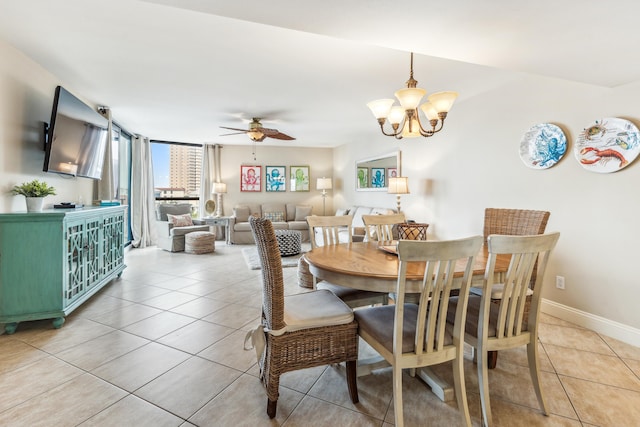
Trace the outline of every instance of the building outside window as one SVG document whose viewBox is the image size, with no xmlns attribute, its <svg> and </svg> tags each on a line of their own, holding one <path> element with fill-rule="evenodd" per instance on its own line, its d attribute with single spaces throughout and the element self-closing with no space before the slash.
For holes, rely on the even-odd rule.
<svg viewBox="0 0 640 427">
<path fill-rule="evenodd" d="M 203 145 L 158 141 L 151 141 L 153 167 L 154 171 L 154 189 L 156 205 L 164 203 L 188 203 L 192 205 L 192 216 L 197 217 L 198 215 L 202 160 Z"/>
</svg>

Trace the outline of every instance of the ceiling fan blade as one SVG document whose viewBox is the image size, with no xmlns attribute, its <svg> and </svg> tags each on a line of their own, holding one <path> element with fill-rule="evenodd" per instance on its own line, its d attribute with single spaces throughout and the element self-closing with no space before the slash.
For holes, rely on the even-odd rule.
<svg viewBox="0 0 640 427">
<path fill-rule="evenodd" d="M 246 133 L 247 132 L 249 132 L 249 130 L 245 129 L 235 128 L 220 126 L 220 127 L 224 129 L 233 130 Z"/>
<path fill-rule="evenodd" d="M 278 132 L 274 134 L 267 134 L 267 137 L 274 138 L 272 139 L 287 140 L 295 140 L 296 138 L 290 136 L 280 132 Z"/>
<path fill-rule="evenodd" d="M 218 135 L 221 136 L 226 136 L 242 134 L 246 134 L 248 132 L 244 131 L 242 132 L 237 132 L 224 134 Z"/>
</svg>

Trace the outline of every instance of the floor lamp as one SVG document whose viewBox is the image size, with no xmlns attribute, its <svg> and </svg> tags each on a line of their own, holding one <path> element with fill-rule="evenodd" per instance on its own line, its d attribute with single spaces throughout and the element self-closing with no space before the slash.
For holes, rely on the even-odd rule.
<svg viewBox="0 0 640 427">
<path fill-rule="evenodd" d="M 400 213 L 401 211 L 401 194 L 409 194 L 408 181 L 408 177 L 390 177 L 388 187 L 388 194 L 397 194 L 397 212 Z"/>
<path fill-rule="evenodd" d="M 328 190 L 332 189 L 332 179 L 323 177 L 317 179 L 317 190 L 322 190 L 323 204 L 323 216 L 326 215 L 326 198 L 327 194 L 326 190 Z"/>
<path fill-rule="evenodd" d="M 217 199 L 216 202 L 216 208 L 215 217 L 221 217 L 223 212 L 222 205 L 222 194 L 226 194 L 227 190 L 227 185 L 224 183 L 217 182 L 213 184 L 213 193 L 216 194 Z"/>
</svg>

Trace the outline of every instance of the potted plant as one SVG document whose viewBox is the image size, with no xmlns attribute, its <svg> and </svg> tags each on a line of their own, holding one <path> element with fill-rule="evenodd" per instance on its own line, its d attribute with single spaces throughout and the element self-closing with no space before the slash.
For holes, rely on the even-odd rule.
<svg viewBox="0 0 640 427">
<path fill-rule="evenodd" d="M 26 182 L 13 187 L 12 192 L 15 195 L 21 195 L 25 196 L 27 205 L 27 212 L 41 211 L 44 197 L 56 194 L 55 188 L 42 181 L 42 182 L 36 179 L 30 182 Z"/>
</svg>

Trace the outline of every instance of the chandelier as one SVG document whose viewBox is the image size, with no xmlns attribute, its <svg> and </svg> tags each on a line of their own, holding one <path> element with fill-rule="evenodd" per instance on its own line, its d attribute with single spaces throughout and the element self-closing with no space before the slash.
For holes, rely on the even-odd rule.
<svg viewBox="0 0 640 427">
<path fill-rule="evenodd" d="M 413 77 L 413 51 L 411 55 L 409 79 L 406 83 L 408 88 L 397 90 L 395 94 L 401 106 L 394 105 L 394 99 L 381 99 L 373 101 L 367 104 L 376 118 L 384 135 L 401 139 L 405 137 L 431 137 L 442 129 L 447 114 L 458 96 L 457 92 L 447 91 L 434 93 L 427 97 L 427 101 L 419 106 L 421 100 L 426 93 L 424 89 L 415 87 L 418 83 Z M 422 124 L 418 112 L 418 105 L 429 121 L 430 129 L 425 129 Z M 384 125 L 387 120 L 390 122 L 393 131 L 389 133 L 385 131 Z"/>
</svg>

